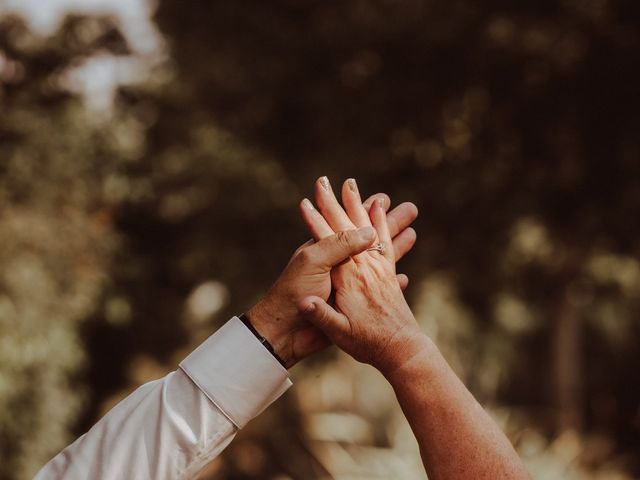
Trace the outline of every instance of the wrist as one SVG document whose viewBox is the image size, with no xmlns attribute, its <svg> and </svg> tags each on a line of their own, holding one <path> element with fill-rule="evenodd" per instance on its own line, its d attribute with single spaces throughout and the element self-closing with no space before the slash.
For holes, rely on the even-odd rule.
<svg viewBox="0 0 640 480">
<path fill-rule="evenodd" d="M 290 368 L 295 362 L 292 355 L 291 340 L 291 333 L 282 320 L 281 316 L 270 307 L 266 299 L 259 302 L 245 313 L 245 316 L 259 335 L 263 337 L 271 346 L 275 355 L 283 363 L 286 368 Z"/>
<path fill-rule="evenodd" d="M 416 332 L 409 335 L 400 341 L 395 342 L 394 350 L 394 354 L 385 359 L 384 363 L 378 368 L 385 378 L 392 384 L 397 381 L 402 381 L 404 373 L 411 370 L 414 365 L 427 362 L 432 358 L 437 348 L 430 338 L 417 329 Z"/>
</svg>

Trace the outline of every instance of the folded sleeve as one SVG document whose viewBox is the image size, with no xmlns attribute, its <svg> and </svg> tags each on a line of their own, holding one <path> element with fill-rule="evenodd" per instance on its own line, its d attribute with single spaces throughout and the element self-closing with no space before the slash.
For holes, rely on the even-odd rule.
<svg viewBox="0 0 640 480">
<path fill-rule="evenodd" d="M 239 428 L 245 427 L 246 423 L 260 413 L 291 386 L 287 371 L 244 325 L 238 318 L 234 317 L 218 331 L 218 334 L 211 336 L 181 363 L 180 367 L 222 412 Z M 213 371 L 212 366 L 225 365 Z"/>
<path fill-rule="evenodd" d="M 186 479 L 193 478 L 231 442 L 238 430 L 278 398 L 291 384 L 286 370 L 260 343 L 238 318 L 234 317 L 203 343 L 180 364 L 180 368 L 161 379 L 143 385 L 118 404 L 87 432 L 46 464 L 36 476 L 36 480 L 55 479 Z"/>
</svg>

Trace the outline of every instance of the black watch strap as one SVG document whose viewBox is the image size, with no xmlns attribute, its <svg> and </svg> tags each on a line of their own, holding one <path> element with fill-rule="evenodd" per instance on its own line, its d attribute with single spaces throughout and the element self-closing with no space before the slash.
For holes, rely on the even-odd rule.
<svg viewBox="0 0 640 480">
<path fill-rule="evenodd" d="M 251 323 L 249 319 L 245 314 L 241 314 L 238 318 L 242 321 L 245 326 L 249 329 L 260 342 L 273 356 L 282 366 L 286 368 L 284 361 L 276 354 L 271 344 L 262 336 L 258 332 Z"/>
</svg>

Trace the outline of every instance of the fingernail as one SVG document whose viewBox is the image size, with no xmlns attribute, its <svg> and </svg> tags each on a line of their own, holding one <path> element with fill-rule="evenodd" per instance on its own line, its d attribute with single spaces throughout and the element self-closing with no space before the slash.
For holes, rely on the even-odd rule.
<svg viewBox="0 0 640 480">
<path fill-rule="evenodd" d="M 364 241 L 371 241 L 373 240 L 375 236 L 375 232 L 374 228 L 370 226 L 366 226 L 358 230 L 360 238 Z"/>
<path fill-rule="evenodd" d="M 377 205 L 380 209 L 384 209 L 384 200 L 380 198 L 375 200 Z"/>
<path fill-rule="evenodd" d="M 314 206 L 313 205 L 309 200 L 305 198 L 303 201 L 303 203 L 304 207 L 310 210 L 314 210 Z"/>
<path fill-rule="evenodd" d="M 324 190 L 326 191 L 330 191 L 331 188 L 330 183 L 328 177 L 324 176 L 320 178 L 320 183 Z"/>
<path fill-rule="evenodd" d="M 347 180 L 347 184 L 350 191 L 354 193 L 358 193 L 358 189 L 357 187 L 356 180 L 352 178 L 351 178 Z"/>
<path fill-rule="evenodd" d="M 315 303 L 312 303 L 308 305 L 305 310 L 308 313 L 310 313 L 314 311 L 316 307 Z"/>
</svg>

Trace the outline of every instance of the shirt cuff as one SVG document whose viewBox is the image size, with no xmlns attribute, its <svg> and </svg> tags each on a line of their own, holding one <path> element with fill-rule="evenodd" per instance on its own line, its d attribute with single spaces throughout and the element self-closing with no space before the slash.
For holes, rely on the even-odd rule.
<svg viewBox="0 0 640 480">
<path fill-rule="evenodd" d="M 185 373 L 222 412 L 233 423 L 239 428 L 243 428 L 247 423 L 283 394 L 292 385 L 287 371 L 244 325 L 237 317 L 234 317 L 206 340 L 181 362 L 180 367 Z"/>
</svg>

